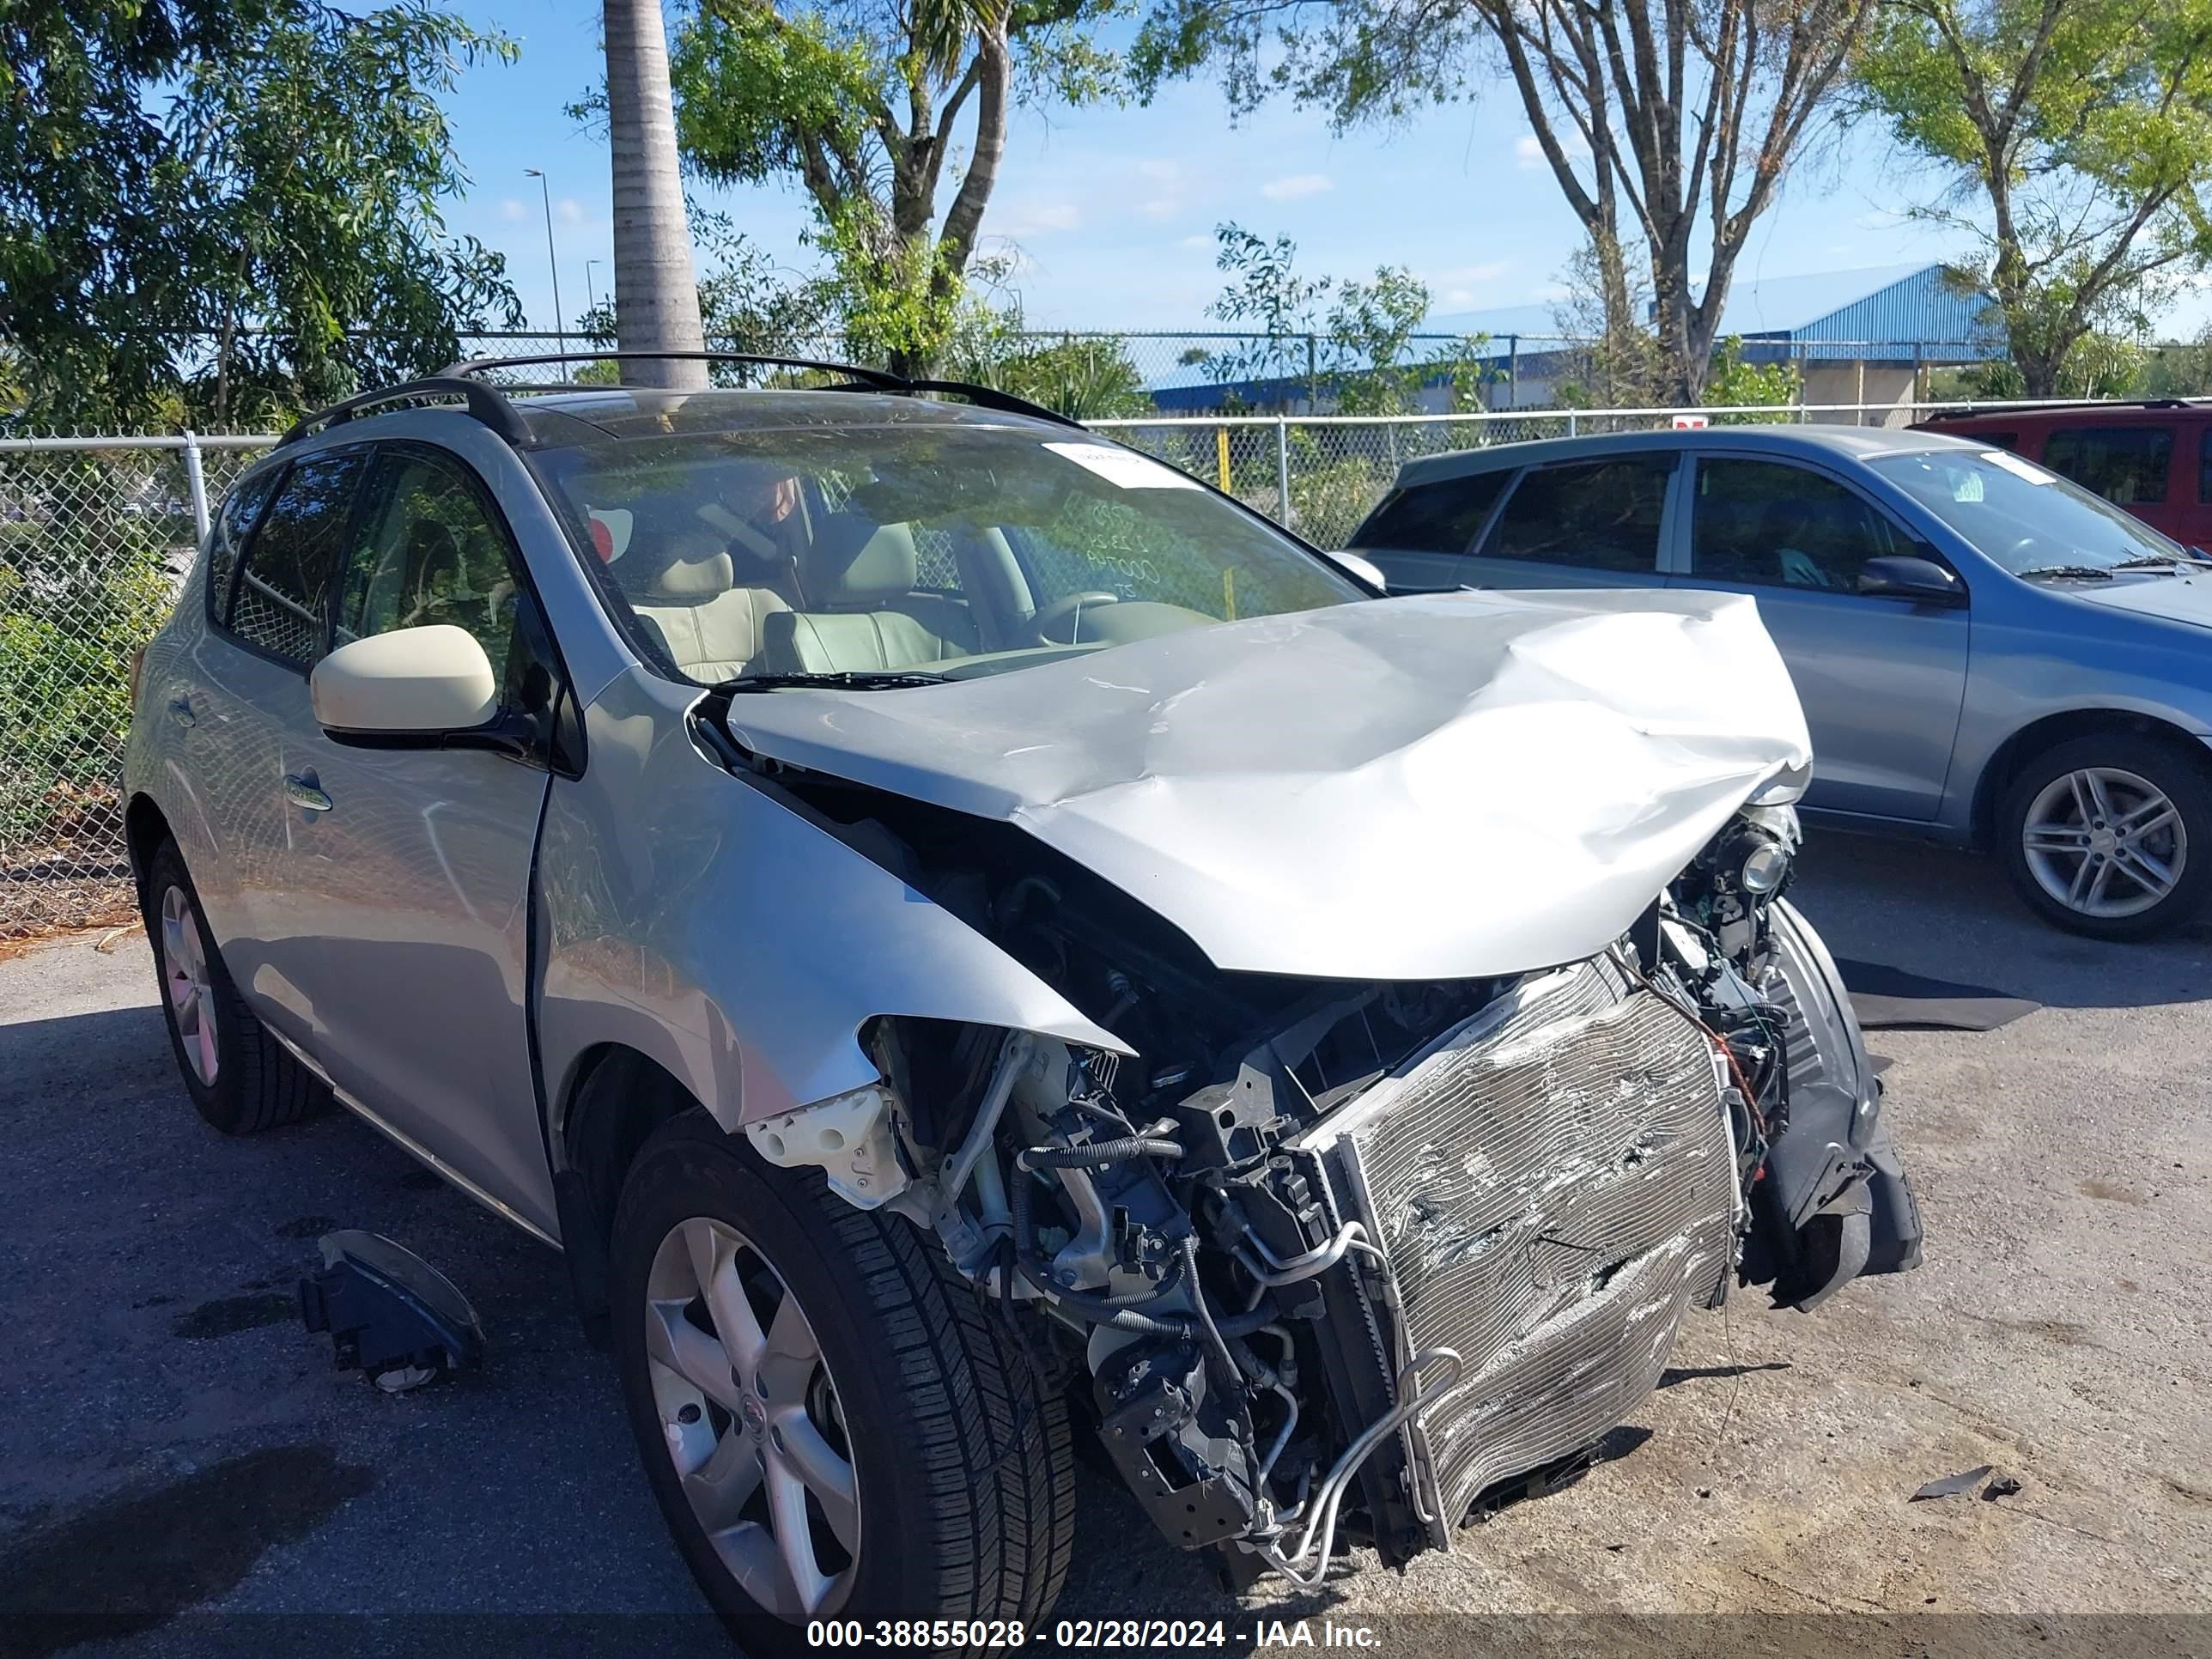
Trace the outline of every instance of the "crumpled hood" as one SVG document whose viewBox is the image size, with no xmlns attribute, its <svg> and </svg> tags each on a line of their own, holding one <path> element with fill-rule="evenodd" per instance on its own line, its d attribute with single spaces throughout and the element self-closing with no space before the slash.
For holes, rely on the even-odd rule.
<svg viewBox="0 0 2212 1659">
<path fill-rule="evenodd" d="M 1352 979 L 1485 977 L 1582 958 L 1614 940 L 1758 786 L 1811 757 L 1802 714 L 1786 671 L 1747 596 L 1644 591 L 1443 593 L 1381 600 L 1192 629 L 1083 656 L 939 686 L 868 693 L 805 690 L 738 696 L 728 717 L 734 735 L 757 753 L 982 817 L 1012 821 L 1182 928 L 1219 969 Z"/>
</svg>

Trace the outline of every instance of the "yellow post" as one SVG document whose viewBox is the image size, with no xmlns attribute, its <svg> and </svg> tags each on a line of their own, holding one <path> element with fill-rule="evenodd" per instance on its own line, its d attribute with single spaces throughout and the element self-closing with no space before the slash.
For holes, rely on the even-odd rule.
<svg viewBox="0 0 2212 1659">
<path fill-rule="evenodd" d="M 1224 620 L 1233 622 L 1237 619 L 1233 566 L 1224 566 L 1223 574 Z"/>
<path fill-rule="evenodd" d="M 1228 428 L 1224 426 L 1218 429 L 1218 487 L 1224 493 L 1230 493 L 1231 485 L 1230 454 L 1230 440 Z"/>
</svg>

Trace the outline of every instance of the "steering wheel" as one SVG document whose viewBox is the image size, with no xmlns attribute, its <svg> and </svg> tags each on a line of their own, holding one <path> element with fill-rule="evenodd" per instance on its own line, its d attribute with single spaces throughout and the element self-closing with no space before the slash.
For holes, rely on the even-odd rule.
<svg viewBox="0 0 2212 1659">
<path fill-rule="evenodd" d="M 1075 644 L 1079 629 L 1079 614 L 1084 609 L 1117 603 L 1120 596 L 1113 592 L 1092 589 L 1066 595 L 1037 612 L 1031 619 L 1031 632 L 1040 645 Z M 1051 629 L 1058 623 L 1073 619 L 1074 623 L 1066 639 L 1056 637 Z"/>
</svg>

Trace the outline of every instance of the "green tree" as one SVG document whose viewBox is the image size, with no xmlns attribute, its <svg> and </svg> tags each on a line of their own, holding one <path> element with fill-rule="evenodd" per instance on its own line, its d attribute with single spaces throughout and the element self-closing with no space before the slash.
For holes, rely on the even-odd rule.
<svg viewBox="0 0 2212 1659">
<path fill-rule="evenodd" d="M 1697 402 L 1707 377 L 1735 263 L 1793 161 L 1814 138 L 1875 0 L 1154 0 L 1131 55 L 1139 89 L 1211 67 L 1220 74 L 1234 110 L 1247 110 L 1276 91 L 1327 111 L 1338 126 L 1404 119 L 1418 105 L 1464 98 L 1478 71 L 1501 70 L 1514 88 L 1540 155 L 1585 232 L 1611 337 L 1643 325 L 1632 301 L 1631 252 L 1640 246 L 1656 311 L 1656 330 L 1673 398 Z"/>
<path fill-rule="evenodd" d="M 1117 335 L 1064 333 L 1055 339 L 1030 329 L 1018 296 L 999 301 L 972 293 L 963 307 L 940 360 L 946 377 L 992 386 L 1081 421 L 1127 418 L 1157 413 L 1142 374 L 1129 356 L 1126 341 Z"/>
<path fill-rule="evenodd" d="M 1801 380 L 1796 364 L 1786 362 L 1756 364 L 1745 362 L 1741 337 L 1728 336 L 1716 353 L 1704 400 L 1708 407 L 1724 409 L 1765 405 L 1778 410 L 1774 415 L 1737 413 L 1714 416 L 1715 424 L 1771 423 L 1788 418 L 1783 411 L 1797 400 Z"/>
<path fill-rule="evenodd" d="M 404 377 L 451 360 L 462 331 L 520 318 L 501 255 L 445 231 L 440 207 L 463 186 L 441 104 L 469 63 L 511 58 L 512 44 L 414 0 L 353 15 L 313 0 L 0 0 L 0 95 L 12 118 L 0 125 L 0 328 L 12 337 L 25 418 L 52 422 L 271 422 L 368 382 Z"/>
<path fill-rule="evenodd" d="M 1274 401 L 1287 404 L 1295 397 L 1316 411 L 1326 403 L 1344 414 L 1389 415 L 1415 412 L 1422 388 L 1441 379 L 1448 382 L 1454 409 L 1476 403 L 1484 373 L 1474 360 L 1481 337 L 1433 342 L 1425 354 L 1415 348 L 1431 303 L 1429 289 L 1405 267 L 1378 266 L 1371 282 L 1304 276 L 1297 270 L 1296 242 L 1285 234 L 1268 240 L 1231 222 L 1217 227 L 1217 268 L 1230 278 L 1207 312 L 1216 319 L 1253 331 L 1251 338 L 1204 358 L 1208 372 L 1218 383 L 1270 382 L 1282 388 Z"/>
<path fill-rule="evenodd" d="M 898 372 L 926 374 L 951 337 L 982 222 L 1005 157 L 1012 107 L 1024 98 L 1079 103 L 1114 91 L 1118 65 L 1093 40 L 1092 26 L 1120 9 L 1125 0 L 707 0 L 679 32 L 673 53 L 678 133 L 687 163 L 702 177 L 718 182 L 795 181 L 805 190 L 817 220 L 811 236 L 846 295 L 842 325 L 854 354 L 883 360 Z M 974 121 L 957 185 L 940 213 L 938 198 L 972 106 Z"/>
<path fill-rule="evenodd" d="M 2212 264 L 2212 235 L 2201 194 L 2212 175 L 2212 0 L 2151 5 L 2138 0 L 1888 0 L 1857 70 L 1863 106 L 1888 119 L 1899 145 L 1948 182 L 1947 199 L 1923 211 L 1979 245 L 1972 280 L 1994 295 L 2025 395 L 2057 395 L 2083 341 L 2094 334 L 2141 337 L 2146 316 L 2178 278 Z"/>
<path fill-rule="evenodd" d="M 2212 392 L 2212 325 L 2209 325 L 2187 342 L 2166 342 L 2151 349 L 2136 383 L 2128 390 L 2146 398 L 2203 396 Z"/>
</svg>

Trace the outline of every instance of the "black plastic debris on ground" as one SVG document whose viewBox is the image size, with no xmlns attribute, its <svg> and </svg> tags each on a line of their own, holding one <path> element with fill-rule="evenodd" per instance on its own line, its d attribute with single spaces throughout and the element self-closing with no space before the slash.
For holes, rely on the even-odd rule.
<svg viewBox="0 0 2212 1659">
<path fill-rule="evenodd" d="M 359 1370 L 380 1389 L 389 1393 L 402 1392 L 481 1364 L 485 1346 L 481 1324 L 473 1309 L 453 1283 L 416 1254 L 379 1235 L 349 1229 L 327 1234 L 319 1242 L 324 1269 L 300 1284 L 298 1306 L 307 1329 L 332 1336 L 334 1364 L 340 1370 Z"/>
<path fill-rule="evenodd" d="M 2016 1478 L 2003 1474 L 1993 1480 L 1984 1487 L 1980 1495 L 1983 1501 L 1994 1502 L 2000 1498 L 2017 1494 L 2021 1489 L 2021 1482 Z"/>
<path fill-rule="evenodd" d="M 1984 1465 L 1929 1482 L 1918 1488 L 1907 1501 L 1918 1502 L 1956 1496 L 1969 1491 L 1993 1473 L 1993 1466 Z"/>
</svg>

